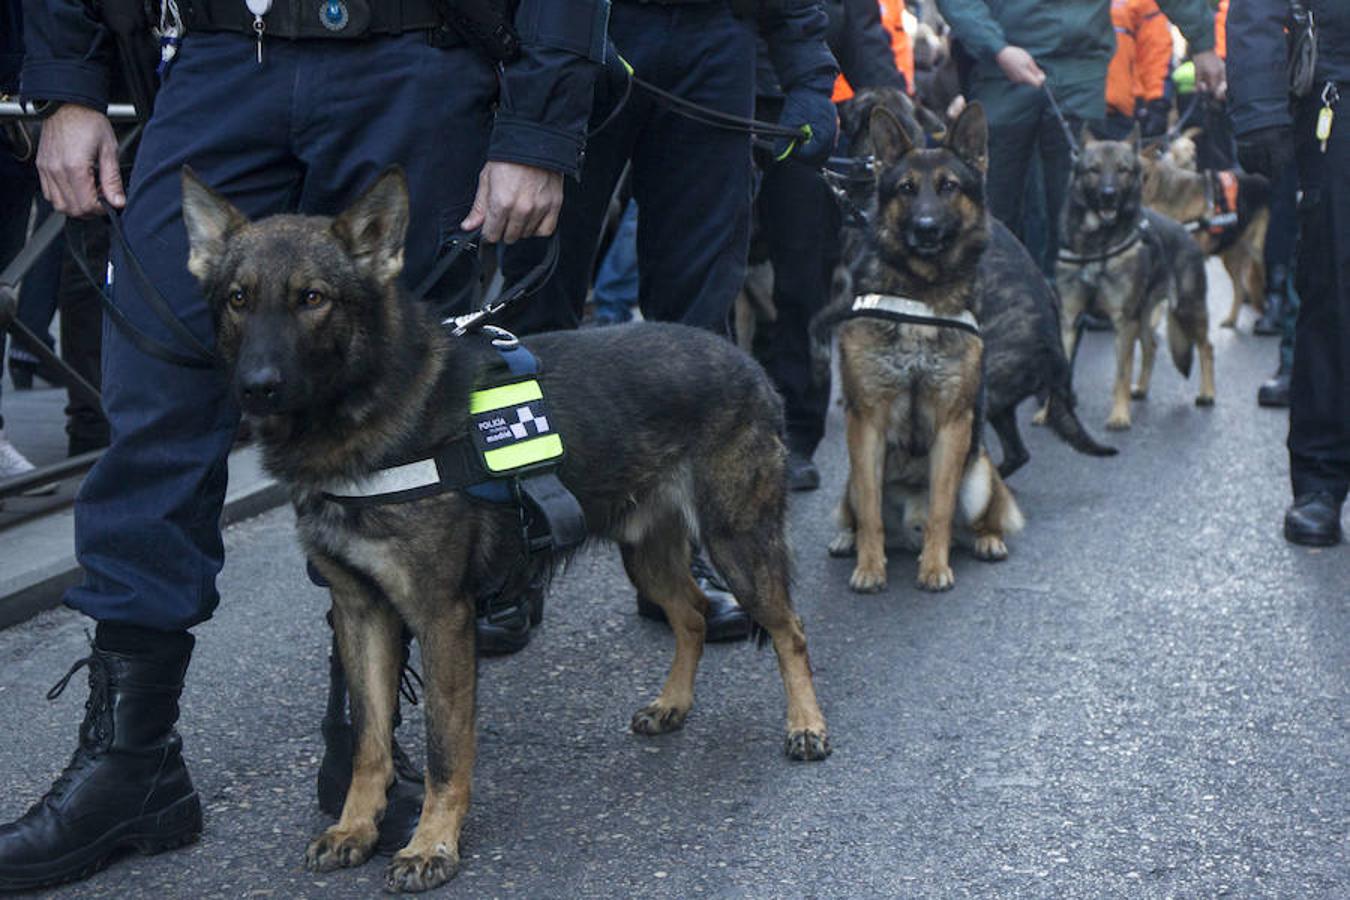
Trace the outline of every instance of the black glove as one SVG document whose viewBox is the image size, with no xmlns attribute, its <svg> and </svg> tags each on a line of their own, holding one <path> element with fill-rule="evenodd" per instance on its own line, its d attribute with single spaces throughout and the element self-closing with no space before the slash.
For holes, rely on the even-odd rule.
<svg viewBox="0 0 1350 900">
<path fill-rule="evenodd" d="M 1141 133 L 1144 138 L 1159 137 L 1166 133 L 1171 105 L 1167 99 L 1157 99 L 1140 104 L 1138 115 L 1141 128 Z"/>
<path fill-rule="evenodd" d="M 1238 159 L 1243 169 L 1251 173 L 1263 175 L 1272 180 L 1292 162 L 1294 153 L 1292 129 L 1287 126 L 1268 126 L 1237 137 Z"/>
<path fill-rule="evenodd" d="M 809 137 L 804 136 L 796 139 L 780 138 L 775 142 L 773 150 L 775 159 L 781 161 L 790 155 L 802 162 L 812 165 L 820 165 L 826 161 L 834 149 L 838 129 L 836 109 L 828 94 L 800 86 L 788 92 L 778 121 L 780 125 L 795 128 L 805 125 L 809 130 Z"/>
</svg>

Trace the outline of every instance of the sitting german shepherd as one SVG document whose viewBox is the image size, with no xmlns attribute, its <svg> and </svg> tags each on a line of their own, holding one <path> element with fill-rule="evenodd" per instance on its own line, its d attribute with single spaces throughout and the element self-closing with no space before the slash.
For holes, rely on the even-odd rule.
<svg viewBox="0 0 1350 900">
<path fill-rule="evenodd" d="M 387 172 L 337 218 L 278 216 L 253 223 L 185 169 L 183 207 L 191 248 L 189 263 L 212 307 L 221 355 L 263 451 L 264 465 L 292 494 L 302 548 L 331 585 L 334 630 L 350 684 L 356 740 L 354 771 L 340 821 L 308 845 L 306 864 L 319 871 L 362 864 L 372 853 L 393 772 L 391 741 L 405 625 L 419 641 L 425 668 L 427 735 L 426 797 L 417 831 L 389 865 L 387 885 L 398 892 L 430 889 L 455 875 L 475 755 L 475 589 L 510 572 L 527 581 L 518 509 L 512 504 L 492 505 L 455 491 L 400 503 L 358 506 L 333 503 L 334 488 L 469 437 L 471 393 L 500 355 L 484 337 L 451 337 L 423 305 L 402 299 L 397 285 L 409 212 L 405 178 L 397 169 Z M 825 724 L 816 700 L 804 633 L 790 603 L 784 526 L 786 487 L 781 402 L 761 368 L 728 340 L 679 325 L 641 324 L 539 336 L 528 343 L 538 358 L 553 431 L 563 436 L 567 453 L 557 475 L 581 503 L 589 534 L 619 542 L 627 573 L 640 592 L 660 604 L 675 632 L 675 658 L 661 695 L 633 715 L 632 730 L 654 735 L 680 728 L 692 706 L 695 671 L 702 651 L 707 601 L 689 573 L 691 537 L 698 537 L 744 607 L 774 643 L 788 699 L 786 754 L 794 760 L 820 760 L 830 753 Z"/>
<path fill-rule="evenodd" d="M 878 298 L 873 304 L 949 324 L 930 324 L 872 317 L 850 318 L 838 326 L 839 363 L 845 405 L 850 466 L 846 493 L 838 512 L 842 531 L 829 548 L 834 555 L 858 552 L 850 587 L 859 592 L 879 591 L 887 584 L 883 508 L 901 501 L 906 528 L 923 527 L 917 584 L 925 590 L 944 591 L 955 584 L 949 558 L 955 516 L 975 530 L 975 556 L 989 561 L 1007 558 L 1004 537 L 1022 527 L 1022 514 L 981 444 L 983 339 L 955 322 L 973 326 L 978 263 L 988 241 L 989 225 L 983 196 L 987 163 L 987 127 L 982 107 L 972 103 L 951 127 L 940 150 L 921 149 L 893 112 L 881 106 L 871 112 L 869 132 L 879 171 L 876 218 L 855 284 L 861 299 Z"/>
<path fill-rule="evenodd" d="M 1204 253 L 1177 221 L 1143 207 L 1138 126 L 1129 141 L 1098 141 L 1084 131 L 1082 154 L 1075 164 L 1061 228 L 1064 242 L 1056 268 L 1056 279 L 1063 306 L 1062 335 L 1068 359 L 1074 359 L 1078 317 L 1087 310 L 1110 319 L 1115 331 L 1116 369 L 1112 408 L 1105 426 L 1120 431 L 1131 426 L 1130 400 L 1147 398 L 1157 346 L 1155 327 L 1166 312 L 1168 346 L 1178 371 L 1188 378 L 1196 349 L 1200 359 L 1200 386 L 1195 405 L 1212 406 L 1215 397 L 1213 348 L 1208 338 L 1207 288 Z M 1139 380 L 1131 387 L 1135 341 L 1142 345 Z"/>
</svg>

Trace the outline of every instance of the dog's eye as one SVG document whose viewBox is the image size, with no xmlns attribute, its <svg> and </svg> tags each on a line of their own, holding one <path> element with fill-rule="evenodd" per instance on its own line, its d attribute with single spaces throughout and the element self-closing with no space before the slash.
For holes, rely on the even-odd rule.
<svg viewBox="0 0 1350 900">
<path fill-rule="evenodd" d="M 243 309 L 247 304 L 247 298 L 242 289 L 234 289 L 227 295 L 227 301 L 230 307 L 236 309 Z"/>
<path fill-rule="evenodd" d="M 918 194 L 918 186 L 916 182 L 911 180 L 903 180 L 898 185 L 898 192 L 903 195 L 912 196 Z"/>
<path fill-rule="evenodd" d="M 939 183 L 938 189 L 940 194 L 949 195 L 960 189 L 960 184 L 956 179 L 950 178 L 944 178 Z"/>
<path fill-rule="evenodd" d="M 317 308 L 322 306 L 327 302 L 327 298 L 320 292 L 316 290 L 307 290 L 301 294 L 301 305 L 306 308 Z"/>
</svg>

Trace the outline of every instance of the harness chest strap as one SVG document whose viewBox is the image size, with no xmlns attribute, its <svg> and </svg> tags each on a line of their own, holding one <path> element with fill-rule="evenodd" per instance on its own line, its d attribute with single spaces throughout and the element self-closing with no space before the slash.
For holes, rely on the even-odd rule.
<svg viewBox="0 0 1350 900">
<path fill-rule="evenodd" d="M 1149 228 L 1147 219 L 1141 218 L 1138 224 L 1125 239 L 1099 254 L 1077 254 L 1065 249 L 1060 250 L 1057 259 L 1062 262 L 1081 265 L 1096 262 L 1103 262 L 1123 253 L 1135 246 L 1143 237 Z"/>
<path fill-rule="evenodd" d="M 870 293 L 857 296 L 852 305 L 842 318 L 857 318 L 864 317 L 879 318 L 902 323 L 924 325 L 962 330 L 979 337 L 981 333 L 977 320 L 969 310 L 963 310 L 956 316 L 935 313 L 931 306 L 916 299 L 891 295 Z"/>
</svg>

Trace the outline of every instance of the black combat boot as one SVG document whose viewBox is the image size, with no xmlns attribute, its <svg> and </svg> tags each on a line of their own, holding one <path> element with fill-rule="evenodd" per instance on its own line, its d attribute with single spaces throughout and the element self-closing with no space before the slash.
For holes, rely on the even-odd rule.
<svg viewBox="0 0 1350 900">
<path fill-rule="evenodd" d="M 317 791 L 320 810 L 334 818 L 340 817 L 351 781 L 355 748 L 355 732 L 348 715 L 348 694 L 345 675 L 335 638 L 330 653 L 330 681 L 328 702 L 321 726 L 325 747 L 317 779 Z M 405 847 L 417 827 L 424 796 L 424 785 L 422 775 L 394 738 L 392 748 L 395 777 L 387 792 L 387 807 L 379 823 L 378 853 L 390 855 Z M 418 678 L 407 665 L 410 636 L 405 631 L 403 647 L 404 678 Z M 416 703 L 412 687 L 405 682 L 402 693 Z M 396 709 L 394 727 L 401 725 L 401 713 Z"/>
<path fill-rule="evenodd" d="M 1288 272 L 1284 266 L 1275 266 L 1268 276 L 1264 312 L 1253 325 L 1253 333 L 1257 335 L 1270 336 L 1283 334 L 1284 325 L 1286 286 Z"/>
<path fill-rule="evenodd" d="M 1284 521 L 1284 536 L 1288 542 L 1311 547 L 1325 547 L 1337 545 L 1342 541 L 1341 514 L 1343 501 L 1327 491 L 1305 493 L 1298 495 L 1286 513 Z"/>
<path fill-rule="evenodd" d="M 1259 386 L 1257 398 L 1259 406 L 1271 408 L 1286 408 L 1290 406 L 1291 367 L 1282 362 L 1274 375 Z"/>
<path fill-rule="evenodd" d="M 90 691 L 77 748 L 70 762 L 45 796 L 18 820 L 0 827 L 0 891 L 33 889 L 87 877 L 105 866 L 117 851 L 129 848 L 152 854 L 196 841 L 202 829 L 201 807 L 181 754 L 181 740 L 174 728 L 179 712 L 178 702 L 194 639 L 186 633 L 168 634 L 124 626 L 100 627 L 89 656 L 78 661 L 47 696 L 55 700 L 80 668 L 88 667 Z"/>
</svg>

